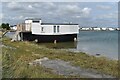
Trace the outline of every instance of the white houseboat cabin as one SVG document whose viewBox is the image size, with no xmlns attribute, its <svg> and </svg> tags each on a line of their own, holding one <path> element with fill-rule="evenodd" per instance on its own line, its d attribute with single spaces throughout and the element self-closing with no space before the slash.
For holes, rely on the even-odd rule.
<svg viewBox="0 0 120 80">
<path fill-rule="evenodd" d="M 25 26 L 23 26 L 25 30 L 21 31 L 20 34 L 22 40 L 27 40 L 32 41 L 36 40 L 40 42 L 48 42 L 59 41 L 57 42 L 64 41 L 73 41 L 77 39 L 77 35 L 79 32 L 79 26 L 78 24 L 66 23 L 42 23 L 42 20 L 40 19 L 26 19 L 25 22 Z M 19 29 L 18 31 L 20 31 Z"/>
</svg>

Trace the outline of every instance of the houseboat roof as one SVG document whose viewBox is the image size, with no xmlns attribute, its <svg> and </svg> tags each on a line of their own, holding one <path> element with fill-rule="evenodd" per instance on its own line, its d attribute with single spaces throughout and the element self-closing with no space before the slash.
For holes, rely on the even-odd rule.
<svg viewBox="0 0 120 80">
<path fill-rule="evenodd" d="M 41 23 L 41 25 L 77 25 L 79 24 L 67 23 Z"/>
<path fill-rule="evenodd" d="M 41 25 L 77 25 L 79 24 L 67 23 L 41 23 Z M 32 21 L 42 20 L 39 18 L 28 18 L 24 20 L 34 20 Z"/>
</svg>

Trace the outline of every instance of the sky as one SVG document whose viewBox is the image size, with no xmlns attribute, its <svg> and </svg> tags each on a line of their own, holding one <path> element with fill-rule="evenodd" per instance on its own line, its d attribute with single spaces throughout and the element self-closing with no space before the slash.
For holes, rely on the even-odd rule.
<svg viewBox="0 0 120 80">
<path fill-rule="evenodd" d="M 42 20 L 42 22 L 53 23 L 65 23 L 70 22 L 79 24 L 82 27 L 118 27 L 118 3 L 116 2 L 2 2 L 0 4 L 2 8 L 0 11 L 0 20 L 1 18 L 2 22 L 12 24 L 10 25 L 15 25 L 19 23 L 23 23 L 25 19 L 30 18 L 41 18 Z"/>
</svg>

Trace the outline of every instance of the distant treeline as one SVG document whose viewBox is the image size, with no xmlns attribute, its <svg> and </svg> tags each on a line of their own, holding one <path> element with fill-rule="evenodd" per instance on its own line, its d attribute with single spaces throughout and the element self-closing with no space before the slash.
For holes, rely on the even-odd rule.
<svg viewBox="0 0 120 80">
<path fill-rule="evenodd" d="M 8 30 L 10 30 L 10 28 L 9 23 L 2 23 L 0 26 L 0 28 Z"/>
</svg>

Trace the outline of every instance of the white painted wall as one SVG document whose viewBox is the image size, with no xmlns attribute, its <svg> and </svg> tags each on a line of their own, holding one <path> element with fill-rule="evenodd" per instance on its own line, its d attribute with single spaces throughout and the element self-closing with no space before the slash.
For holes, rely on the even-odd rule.
<svg viewBox="0 0 120 80">
<path fill-rule="evenodd" d="M 59 25 L 60 27 L 60 32 L 58 33 L 63 34 L 74 34 L 75 32 L 75 34 L 79 33 L 79 25 Z"/>
<path fill-rule="evenodd" d="M 53 25 L 41 25 L 44 29 L 44 31 L 42 32 L 49 34 L 53 33 Z"/>
<path fill-rule="evenodd" d="M 67 34 L 75 34 L 79 33 L 79 25 L 41 25 L 42 21 L 40 20 L 39 19 L 39 23 L 34 22 L 33 24 L 33 20 L 25 20 L 25 23 L 26 31 L 32 31 L 32 34 L 45 35 L 54 35 Z M 59 26 L 59 32 L 54 33 L 54 26 L 56 26 L 56 32 L 57 30 L 57 26 Z M 42 28 L 43 26 L 43 30 L 42 32 Z"/>
<path fill-rule="evenodd" d="M 25 20 L 25 26 L 26 30 L 25 28 L 26 31 L 31 31 L 32 21 L 33 20 Z"/>
<path fill-rule="evenodd" d="M 32 30 L 32 26 L 34 26 L 37 28 L 37 26 L 35 25 L 37 25 L 41 24 L 42 22 L 40 19 L 38 24 L 37 23 L 33 23 L 33 20 L 25 20 L 25 23 L 26 31 L 31 31 Z"/>
<path fill-rule="evenodd" d="M 40 35 L 38 34 L 43 35 L 55 35 L 68 34 L 75 34 L 79 33 L 79 25 L 59 25 L 59 31 L 58 33 L 57 31 L 57 27 L 58 25 L 41 25 L 37 23 L 32 23 L 32 34 L 36 34 Z M 56 33 L 54 33 L 54 26 L 56 26 Z M 41 29 L 43 26 L 43 32 Z"/>
<path fill-rule="evenodd" d="M 31 28 L 32 34 L 37 34 L 41 33 L 41 25 L 38 23 L 32 23 L 32 27 Z"/>
</svg>

